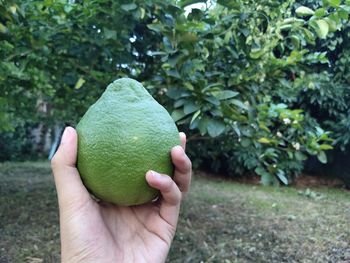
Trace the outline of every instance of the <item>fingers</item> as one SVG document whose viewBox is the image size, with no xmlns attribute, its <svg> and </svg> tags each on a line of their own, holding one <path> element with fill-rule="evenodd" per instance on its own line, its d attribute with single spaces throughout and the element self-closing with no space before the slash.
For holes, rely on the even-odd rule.
<svg viewBox="0 0 350 263">
<path fill-rule="evenodd" d="M 55 183 L 57 191 L 60 208 L 64 208 L 74 202 L 83 202 L 89 199 L 89 195 L 86 189 L 82 183 L 79 173 L 75 166 L 76 165 L 77 151 L 77 134 L 74 128 L 70 127 L 67 127 L 64 132 L 62 138 L 61 143 L 58 150 L 54 156 L 51 161 L 51 165 L 54 176 Z"/>
<path fill-rule="evenodd" d="M 160 208 L 159 212 L 161 217 L 172 226 L 176 226 L 177 221 L 179 212 L 182 195 L 188 191 L 190 183 L 191 177 L 192 165 L 190 160 L 185 153 L 186 141 L 186 135 L 182 132 L 179 134 L 181 142 L 181 146 L 176 146 L 172 148 L 171 153 L 172 160 L 175 167 L 174 176 L 173 180 L 169 175 L 163 175 L 153 171 L 148 171 L 146 174 L 146 179 L 149 185 L 154 188 L 160 190 L 162 198 L 160 200 Z"/>
<path fill-rule="evenodd" d="M 163 175 L 153 171 L 148 171 L 146 174 L 146 179 L 149 185 L 154 188 L 160 190 L 162 198 L 160 205 L 160 212 L 159 210 L 160 215 L 165 221 L 174 226 L 176 224 L 179 212 L 180 204 L 182 196 L 180 190 L 176 184 L 169 175 Z"/>
<path fill-rule="evenodd" d="M 184 148 L 183 148 L 179 146 L 176 146 L 172 148 L 171 153 L 172 161 L 175 167 L 174 176 L 174 180 L 178 186 L 181 192 L 184 193 L 188 192 L 190 184 L 191 178 L 192 168 L 192 164 L 190 160 L 186 154 L 185 153 Z"/>
<path fill-rule="evenodd" d="M 185 151 L 186 147 L 186 134 L 182 132 L 179 133 L 182 149 L 183 148 Z"/>
</svg>

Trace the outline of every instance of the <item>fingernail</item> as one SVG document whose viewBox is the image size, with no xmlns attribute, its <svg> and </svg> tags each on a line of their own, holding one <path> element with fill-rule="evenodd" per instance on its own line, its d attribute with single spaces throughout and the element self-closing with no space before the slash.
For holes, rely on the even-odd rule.
<svg viewBox="0 0 350 263">
<path fill-rule="evenodd" d="M 63 144 L 67 142 L 68 138 L 70 133 L 71 127 L 66 127 L 63 133 L 61 140 L 61 144 Z"/>
<path fill-rule="evenodd" d="M 185 153 L 184 149 L 180 146 L 175 146 L 180 149 L 182 155 L 183 155 L 184 157 Z"/>
<path fill-rule="evenodd" d="M 154 178 L 158 180 L 161 179 L 161 175 L 158 173 L 152 170 L 150 170 L 151 173 Z"/>
</svg>

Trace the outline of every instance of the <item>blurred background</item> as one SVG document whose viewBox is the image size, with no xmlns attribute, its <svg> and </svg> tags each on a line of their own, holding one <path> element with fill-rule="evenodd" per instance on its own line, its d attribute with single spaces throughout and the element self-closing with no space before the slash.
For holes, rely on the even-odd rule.
<svg viewBox="0 0 350 263">
<path fill-rule="evenodd" d="M 0 0 L 0 262 L 59 262 L 59 235 L 56 196 L 47 158 L 52 146 L 59 138 L 62 128 L 67 125 L 75 126 L 90 105 L 94 103 L 110 82 L 120 77 L 130 77 L 142 82 L 155 99 L 168 110 L 181 131 L 188 135 L 188 151 L 195 171 L 192 192 L 184 203 L 178 232 L 168 262 L 350 262 L 350 199 L 348 190 L 350 186 L 350 82 L 350 25 L 349 21 L 350 1 L 332 0 L 245 1 L 241 0 L 220 0 L 214 1 L 176 0 L 115 1 L 107 0 L 84 1 L 78 0 Z"/>
</svg>

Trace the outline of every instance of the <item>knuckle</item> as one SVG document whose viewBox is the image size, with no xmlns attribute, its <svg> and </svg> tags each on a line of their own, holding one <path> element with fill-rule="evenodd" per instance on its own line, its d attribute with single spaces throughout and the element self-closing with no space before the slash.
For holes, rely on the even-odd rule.
<svg viewBox="0 0 350 263">
<path fill-rule="evenodd" d="M 177 184 L 171 178 L 166 187 L 167 188 L 163 191 L 171 195 L 172 196 L 171 200 L 172 199 L 174 203 L 178 203 L 181 200 L 182 196 L 181 192 Z"/>
<path fill-rule="evenodd" d="M 176 184 L 168 175 L 167 178 L 165 185 L 165 191 L 170 192 L 171 192 L 176 185 Z"/>
<path fill-rule="evenodd" d="M 192 163 L 187 155 L 186 155 L 183 160 L 182 162 L 185 169 L 189 171 L 192 170 Z"/>
<path fill-rule="evenodd" d="M 182 194 L 179 188 L 176 186 L 174 190 L 174 202 L 176 203 L 180 202 L 182 198 Z"/>
</svg>

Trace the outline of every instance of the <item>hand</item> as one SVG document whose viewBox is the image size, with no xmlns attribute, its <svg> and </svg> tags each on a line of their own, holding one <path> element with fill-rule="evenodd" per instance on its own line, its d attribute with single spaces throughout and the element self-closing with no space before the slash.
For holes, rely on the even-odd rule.
<svg viewBox="0 0 350 263">
<path fill-rule="evenodd" d="M 156 202 L 148 203 L 143 205 L 127 207 L 113 205 L 95 201 L 83 185 L 76 166 L 77 146 L 77 132 L 71 127 L 67 127 L 63 135 L 59 149 L 51 161 L 58 197 L 60 217 L 61 249 L 62 262 L 165 262 L 176 229 L 181 201 L 184 194 L 188 191 L 191 177 L 191 162 L 185 153 L 186 137 L 184 133 L 180 133 L 182 146 L 175 146 L 171 151 L 172 160 L 175 167 L 174 179 L 167 175 L 163 175 L 150 171 L 146 173 L 146 180 L 150 186 L 160 190 L 161 196 Z"/>
</svg>

